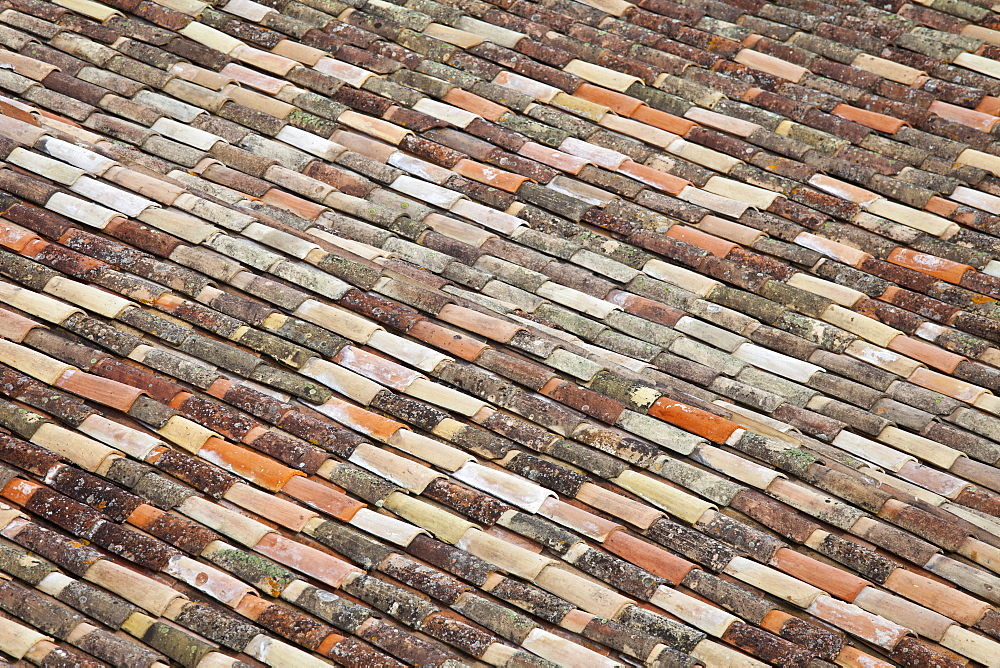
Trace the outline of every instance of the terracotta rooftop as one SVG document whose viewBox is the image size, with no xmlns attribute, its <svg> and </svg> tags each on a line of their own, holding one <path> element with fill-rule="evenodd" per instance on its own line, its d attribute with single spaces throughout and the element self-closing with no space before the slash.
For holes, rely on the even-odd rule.
<svg viewBox="0 0 1000 668">
<path fill-rule="evenodd" d="M 993 0 L 780 0 L 263 0 L 0 0 L 0 657 L 17 665 L 211 668 L 381 666 L 933 667 L 1000 666 L 1000 5 Z"/>
</svg>

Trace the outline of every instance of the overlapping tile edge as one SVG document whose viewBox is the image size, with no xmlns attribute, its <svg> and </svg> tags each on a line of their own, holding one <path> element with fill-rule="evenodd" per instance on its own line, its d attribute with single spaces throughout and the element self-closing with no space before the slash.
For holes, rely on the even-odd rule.
<svg viewBox="0 0 1000 668">
<path fill-rule="evenodd" d="M 98 659 L 116 665 L 234 665 L 239 652 L 273 666 L 339 663 L 545 665 L 817 663 L 931 665 L 997 661 L 996 564 L 996 353 L 995 156 L 995 13 L 963 1 L 901 7 L 897 16 L 872 7 L 790 3 L 455 3 L 229 3 L 217 9 L 195 2 L 66 3 L 12 3 L 2 14 L 4 117 L 2 328 L 5 527 L 2 651 L 44 666 Z M 207 596 L 233 612 L 195 602 Z"/>
</svg>

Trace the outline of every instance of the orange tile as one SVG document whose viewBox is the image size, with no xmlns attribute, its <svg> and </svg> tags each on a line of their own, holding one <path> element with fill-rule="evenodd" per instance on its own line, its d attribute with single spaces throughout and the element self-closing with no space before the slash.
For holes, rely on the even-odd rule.
<svg viewBox="0 0 1000 668">
<path fill-rule="evenodd" d="M 0 245 L 1 245 L 15 252 L 20 252 L 30 243 L 35 240 L 40 239 L 38 235 L 28 230 L 10 225 L 0 221 Z"/>
<path fill-rule="evenodd" d="M 404 366 L 394 361 L 352 345 L 343 347 L 332 360 L 336 364 L 393 389 L 402 391 L 423 375 Z"/>
<path fill-rule="evenodd" d="M 558 170 L 571 174 L 578 174 L 586 165 L 591 164 L 588 160 L 534 142 L 528 141 L 519 149 L 518 154 L 531 159 Z"/>
<path fill-rule="evenodd" d="M 155 464 L 158 459 L 166 452 L 170 451 L 171 449 L 167 447 L 163 446 L 159 446 L 152 449 L 146 457 L 145 461 L 150 464 Z"/>
<path fill-rule="evenodd" d="M 836 664 L 842 668 L 894 668 L 895 664 L 884 661 L 863 652 L 851 646 L 847 645 L 841 651 L 836 658 Z"/>
<path fill-rule="evenodd" d="M 902 127 L 908 123 L 884 114 L 861 109 L 845 104 L 839 104 L 832 110 L 832 114 L 882 132 L 890 134 L 894 134 Z"/>
<path fill-rule="evenodd" d="M 205 391 L 209 395 L 220 399 L 224 399 L 225 395 L 237 384 L 222 377 L 213 382 Z"/>
<path fill-rule="evenodd" d="M 712 414 L 706 411 L 661 396 L 648 410 L 649 415 L 659 418 L 674 425 L 714 442 L 723 443 L 739 428 L 735 422 Z"/>
<path fill-rule="evenodd" d="M 146 503 L 141 503 L 129 516 L 126 521 L 130 524 L 147 532 L 154 524 L 165 512 Z"/>
<path fill-rule="evenodd" d="M 482 341 L 426 320 L 420 320 L 406 332 L 415 338 L 424 342 L 433 347 L 467 361 L 474 361 L 482 352 L 491 347 Z"/>
<path fill-rule="evenodd" d="M 850 602 L 866 587 L 871 584 L 867 581 L 835 566 L 823 563 L 805 555 L 787 548 L 779 548 L 772 559 L 771 565 L 783 572 L 814 586 L 824 590 L 840 599 Z"/>
<path fill-rule="evenodd" d="M 291 212 L 309 220 L 316 220 L 326 209 L 322 206 L 292 194 L 283 191 L 277 188 L 273 188 L 267 191 L 261 199 L 266 203 Z"/>
<path fill-rule="evenodd" d="M 1000 97 L 990 96 L 984 96 L 983 98 L 975 110 L 982 113 L 996 116 L 1000 116 Z"/>
<path fill-rule="evenodd" d="M 241 615 L 252 621 L 256 621 L 266 610 L 274 604 L 254 594 L 247 593 L 240 601 L 235 610 Z"/>
<path fill-rule="evenodd" d="M 562 378 L 557 376 L 552 378 L 542 387 L 537 391 L 541 394 L 551 397 L 563 383 L 571 384 L 566 381 Z"/>
<path fill-rule="evenodd" d="M 178 309 L 187 302 L 184 298 L 174 294 L 168 293 L 164 293 L 157 298 L 153 303 L 171 312 Z"/>
<path fill-rule="evenodd" d="M 264 536 L 253 549 L 257 552 L 269 557 L 282 564 L 306 574 L 335 588 L 340 586 L 348 575 L 365 572 L 345 561 L 311 547 L 294 541 L 273 532 Z"/>
<path fill-rule="evenodd" d="M 320 654 L 326 656 L 331 656 L 331 652 L 333 652 L 336 645 L 344 640 L 344 636 L 331 632 L 318 646 L 315 651 Z"/>
<path fill-rule="evenodd" d="M 34 110 L 45 118 L 57 121 L 76 128 L 83 129 L 83 126 L 76 122 L 68 118 L 50 112 L 42 108 L 39 107 Z"/>
<path fill-rule="evenodd" d="M 679 320 L 688 314 L 684 311 L 648 298 L 622 291 L 614 290 L 607 295 L 607 300 L 621 306 L 629 313 L 669 327 L 674 327 Z"/>
<path fill-rule="evenodd" d="M 987 390 L 955 377 L 935 372 L 923 367 L 919 367 L 913 371 L 907 379 L 910 383 L 945 395 L 965 402 L 972 403 Z"/>
<path fill-rule="evenodd" d="M 302 502 L 311 507 L 321 510 L 342 521 L 350 521 L 359 510 L 367 506 L 367 504 L 357 501 L 329 485 L 301 476 L 291 477 L 282 489 L 284 493 Z"/>
<path fill-rule="evenodd" d="M 984 132 L 989 133 L 1000 119 L 994 115 L 971 109 L 966 108 L 940 101 L 935 101 L 929 105 L 928 110 L 942 118 L 965 125 Z"/>
<path fill-rule="evenodd" d="M 938 196 L 932 196 L 925 205 L 924 209 L 932 213 L 948 218 L 956 212 L 959 206 L 957 203 L 945 199 Z"/>
<path fill-rule="evenodd" d="M 654 127 L 679 135 L 685 135 L 693 128 L 697 126 L 697 124 L 689 120 L 658 110 L 646 106 L 638 108 L 633 114 L 632 118 L 641 122 L 646 123 Z"/>
<path fill-rule="evenodd" d="M 577 494 L 575 499 L 643 530 L 647 529 L 654 522 L 665 514 L 645 504 L 591 482 L 583 483 Z"/>
<path fill-rule="evenodd" d="M 280 491 L 291 477 L 305 475 L 266 456 L 211 436 L 198 452 L 199 456 L 257 484 L 270 491 Z"/>
<path fill-rule="evenodd" d="M 67 371 L 56 381 L 55 386 L 101 404 L 123 411 L 128 411 L 141 394 L 145 393 L 141 390 L 119 382 L 84 372 L 72 369 Z"/>
<path fill-rule="evenodd" d="M 864 640 L 883 648 L 891 648 L 909 633 L 908 629 L 877 615 L 865 611 L 860 608 L 829 596 L 821 595 L 815 599 L 809 609 L 812 614 L 820 619 Z"/>
<path fill-rule="evenodd" d="M 726 257 L 733 249 L 739 247 L 735 243 L 719 238 L 696 229 L 679 224 L 675 224 L 667 231 L 666 235 L 705 250 L 717 257 L 722 258 Z"/>
<path fill-rule="evenodd" d="M 252 445 L 253 442 L 270 431 L 269 428 L 259 425 L 253 427 L 245 433 L 241 439 L 241 442 L 248 445 Z"/>
<path fill-rule="evenodd" d="M 40 124 L 37 118 L 29 110 L 28 106 L 13 100 L 8 101 L 4 98 L 0 100 L 0 115 L 7 116 L 28 124 L 35 126 L 39 126 Z M 38 109 L 37 111 L 41 112 L 45 110 Z M 71 122 L 70 125 L 77 125 Z"/>
<path fill-rule="evenodd" d="M 585 82 L 574 92 L 574 96 L 579 97 L 599 105 L 607 107 L 619 115 L 630 117 L 641 107 L 646 106 L 645 102 L 624 94 L 599 87 Z"/>
<path fill-rule="evenodd" d="M 692 183 L 684 179 L 648 166 L 627 159 L 617 171 L 641 182 L 664 191 L 672 195 L 677 195 Z"/>
<path fill-rule="evenodd" d="M 327 403 L 337 405 L 337 416 L 332 418 L 342 425 L 360 432 L 380 442 L 388 442 L 392 435 L 401 428 L 403 424 L 389 418 L 381 416 L 349 403 L 336 399 L 330 399 Z"/>
<path fill-rule="evenodd" d="M 511 110 L 503 106 L 457 87 L 450 90 L 442 99 L 446 103 L 478 115 L 489 121 L 495 122 Z"/>
<path fill-rule="evenodd" d="M 943 372 L 949 374 L 953 372 L 960 362 L 967 358 L 947 351 L 935 345 L 906 336 L 901 335 L 895 337 L 888 346 L 889 349 L 915 359 Z"/>
<path fill-rule="evenodd" d="M 951 283 L 959 283 L 966 271 L 970 271 L 973 267 L 942 258 L 901 247 L 897 247 L 888 256 L 886 260 L 891 263 L 906 267 Z"/>
<path fill-rule="evenodd" d="M 975 624 L 990 605 L 975 598 L 957 589 L 922 576 L 904 568 L 897 568 L 890 575 L 884 584 L 886 588 L 906 598 L 968 626 Z"/>
<path fill-rule="evenodd" d="M 461 159 L 451 170 L 464 177 L 514 194 L 525 181 L 532 180 L 527 177 L 509 172 L 468 159 Z"/>
<path fill-rule="evenodd" d="M 587 537 L 602 541 L 610 534 L 617 529 L 622 528 L 621 524 L 604 519 L 586 510 L 557 499 L 547 499 L 541 507 L 540 514 Z"/>
<path fill-rule="evenodd" d="M 37 483 L 19 478 L 14 478 L 4 487 L 0 495 L 12 502 L 22 506 L 27 503 L 34 493 L 44 486 Z"/>
<path fill-rule="evenodd" d="M 439 311 L 438 316 L 441 320 L 502 343 L 507 343 L 524 327 L 515 323 L 511 323 L 492 316 L 452 304 L 448 304 Z"/>
<path fill-rule="evenodd" d="M 24 245 L 20 251 L 20 254 L 30 258 L 34 258 L 50 246 L 50 242 L 37 237 L 32 239 L 31 239 Z"/>
<path fill-rule="evenodd" d="M 612 532 L 603 544 L 607 550 L 646 570 L 655 575 L 665 578 L 674 585 L 680 584 L 691 570 L 695 568 L 695 564 L 668 552 L 663 547 L 642 540 L 622 529 Z"/>
<path fill-rule="evenodd" d="M 49 328 L 33 320 L 8 310 L 0 309 L 0 332 L 4 332 L 3 336 L 15 342 L 20 343 L 31 330 L 39 327 L 45 329 Z"/>
<path fill-rule="evenodd" d="M 780 634 L 781 629 L 788 620 L 793 619 L 792 616 L 780 610 L 775 609 L 767 613 L 759 625 L 763 629 L 775 634 Z"/>
<path fill-rule="evenodd" d="M 167 405 L 172 408 L 176 410 L 180 410 L 180 408 L 184 403 L 186 401 L 193 396 L 191 392 L 182 391 L 175 395 L 170 401 Z"/>
</svg>

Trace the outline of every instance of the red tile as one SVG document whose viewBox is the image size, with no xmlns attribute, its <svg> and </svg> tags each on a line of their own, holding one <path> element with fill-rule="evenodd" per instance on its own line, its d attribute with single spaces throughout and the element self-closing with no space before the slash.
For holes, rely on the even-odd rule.
<svg viewBox="0 0 1000 668">
<path fill-rule="evenodd" d="M 461 159 L 451 170 L 466 178 L 495 187 L 510 193 L 515 193 L 525 181 L 532 180 L 527 177 L 502 170 L 467 159 Z"/>
<path fill-rule="evenodd" d="M 571 407 L 589 416 L 600 420 L 611 425 L 615 424 L 627 405 L 593 391 L 557 377 L 553 378 L 540 389 L 540 393 Z"/>
<path fill-rule="evenodd" d="M 717 443 L 724 443 L 739 427 L 735 422 L 712 414 L 708 412 L 670 399 L 666 397 L 660 397 L 650 408 L 648 413 L 695 434 Z"/>
<path fill-rule="evenodd" d="M 802 581 L 822 589 L 835 596 L 848 602 L 852 602 L 859 593 L 871 583 L 844 570 L 818 561 L 801 553 L 785 548 L 781 548 L 775 554 L 771 562 L 772 566 Z"/>
<path fill-rule="evenodd" d="M 284 565 L 311 576 L 332 587 L 339 587 L 348 576 L 354 573 L 364 574 L 362 570 L 344 561 L 319 550 L 294 541 L 272 532 L 264 536 L 253 549 L 258 552 L 267 556 Z"/>
<path fill-rule="evenodd" d="M 348 427 L 381 442 L 388 442 L 392 435 L 401 428 L 403 424 L 389 418 L 376 414 L 347 402 L 331 398 L 327 403 L 337 405 L 337 416 L 335 420 Z"/>
<path fill-rule="evenodd" d="M 457 87 L 450 90 L 442 99 L 445 102 L 494 122 L 498 120 L 510 110 L 503 106 Z"/>
<path fill-rule="evenodd" d="M 279 491 L 292 477 L 304 475 L 265 456 L 215 437 L 211 437 L 198 452 L 199 456 L 257 484 L 262 487 L 271 491 Z"/>
<path fill-rule="evenodd" d="M 989 604 L 978 600 L 953 587 L 922 576 L 904 568 L 896 568 L 883 585 L 888 589 L 906 598 L 968 626 L 975 624 L 985 611 L 990 608 Z"/>
<path fill-rule="evenodd" d="M 831 113 L 842 118 L 852 121 L 884 133 L 895 134 L 903 125 L 908 125 L 906 122 L 881 113 L 860 109 L 844 104 L 840 104 L 835 107 Z"/>
<path fill-rule="evenodd" d="M 961 264 L 953 261 L 901 247 L 896 247 L 885 260 L 891 263 L 901 266 L 956 284 L 960 282 L 963 275 L 973 268 L 968 265 Z"/>
<path fill-rule="evenodd" d="M 309 220 L 315 220 L 327 209 L 321 205 L 309 201 L 276 188 L 273 188 L 263 195 L 262 200 L 266 203 L 291 212 Z"/>
<path fill-rule="evenodd" d="M 105 357 L 92 366 L 90 371 L 103 377 L 143 390 L 151 397 L 165 404 L 183 390 L 181 386 L 151 373 L 130 362 L 125 362 L 109 357 Z"/>
<path fill-rule="evenodd" d="M 37 327 L 47 328 L 42 324 L 13 312 L 4 309 L 0 309 L 0 332 L 2 332 L 4 337 L 16 342 L 20 343 L 31 330 Z"/>
<path fill-rule="evenodd" d="M 15 252 L 20 252 L 30 243 L 41 238 L 39 236 L 27 230 L 0 222 L 0 245 Z"/>
<path fill-rule="evenodd" d="M 289 479 L 282 489 L 284 493 L 312 507 L 322 511 L 342 521 L 350 521 L 359 510 L 368 505 L 355 500 L 330 485 L 301 476 L 296 476 Z"/>
<path fill-rule="evenodd" d="M 695 564 L 668 552 L 663 547 L 645 541 L 630 534 L 623 529 L 613 531 L 603 543 L 604 548 L 653 574 L 667 579 L 674 585 L 680 584 L 691 570 L 695 568 Z"/>
<path fill-rule="evenodd" d="M 582 98 L 589 101 L 609 108 L 617 114 L 631 118 L 635 112 L 646 105 L 646 103 L 625 94 L 608 90 L 585 82 L 575 91 L 574 96 Z"/>
<path fill-rule="evenodd" d="M 725 258 L 733 249 L 739 247 L 735 243 L 719 238 L 696 229 L 675 223 L 667 232 L 667 236 L 692 245 L 707 251 L 716 257 Z"/>
<path fill-rule="evenodd" d="M 23 506 L 28 502 L 36 491 L 43 488 L 43 485 L 30 481 L 19 478 L 14 478 L 4 487 L 0 495 L 14 503 Z"/>
<path fill-rule="evenodd" d="M 474 361 L 485 350 L 489 348 L 487 344 L 474 338 L 426 320 L 421 320 L 411 327 L 407 333 L 415 338 L 424 342 L 433 347 L 467 361 Z"/>
<path fill-rule="evenodd" d="M 441 309 L 438 316 L 441 320 L 502 343 L 507 343 L 520 331 L 524 330 L 523 326 L 505 321 L 495 317 L 466 308 L 448 304 Z"/>
<path fill-rule="evenodd" d="M 143 390 L 112 380 L 77 370 L 68 370 L 56 381 L 55 386 L 104 405 L 126 412 L 130 409 L 138 397 L 143 394 Z"/>
<path fill-rule="evenodd" d="M 607 297 L 609 301 L 621 306 L 629 313 L 672 328 L 680 319 L 688 314 L 684 311 L 661 303 L 648 298 L 617 290 L 613 290 Z"/>
<path fill-rule="evenodd" d="M 959 364 L 966 358 L 943 349 L 935 345 L 904 335 L 894 337 L 888 346 L 889 349 L 922 362 L 944 373 L 951 374 Z"/>
<path fill-rule="evenodd" d="M 928 110 L 945 119 L 965 125 L 984 132 L 989 133 L 1000 119 L 991 114 L 954 105 L 940 101 L 935 101 L 929 106 Z"/>
<path fill-rule="evenodd" d="M 673 195 L 677 195 L 687 187 L 692 185 L 690 181 L 642 164 L 627 160 L 618 167 L 618 172 Z"/>
<path fill-rule="evenodd" d="M 932 196 L 925 205 L 923 209 L 946 218 L 950 218 L 959 208 L 958 204 L 949 200 L 944 199 L 938 196 Z"/>
<path fill-rule="evenodd" d="M 632 118 L 641 122 L 646 123 L 654 127 L 682 136 L 688 133 L 692 128 L 697 127 L 697 124 L 689 120 L 646 106 L 640 107 L 632 114 Z"/>
<path fill-rule="evenodd" d="M 976 111 L 995 116 L 1000 116 L 1000 97 L 990 96 L 984 96 L 975 109 Z"/>
</svg>

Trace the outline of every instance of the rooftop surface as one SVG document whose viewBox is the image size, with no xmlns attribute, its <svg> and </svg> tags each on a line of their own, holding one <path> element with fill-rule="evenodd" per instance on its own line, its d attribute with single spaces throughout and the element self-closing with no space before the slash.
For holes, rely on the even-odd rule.
<svg viewBox="0 0 1000 668">
<path fill-rule="evenodd" d="M 219 0 L 0 0 L 0 653 L 17 665 L 137 668 L 484 666 L 519 668 L 634 666 L 1000 667 L 1000 6 L 989 0 L 850 1 L 576 0 Z"/>
</svg>

